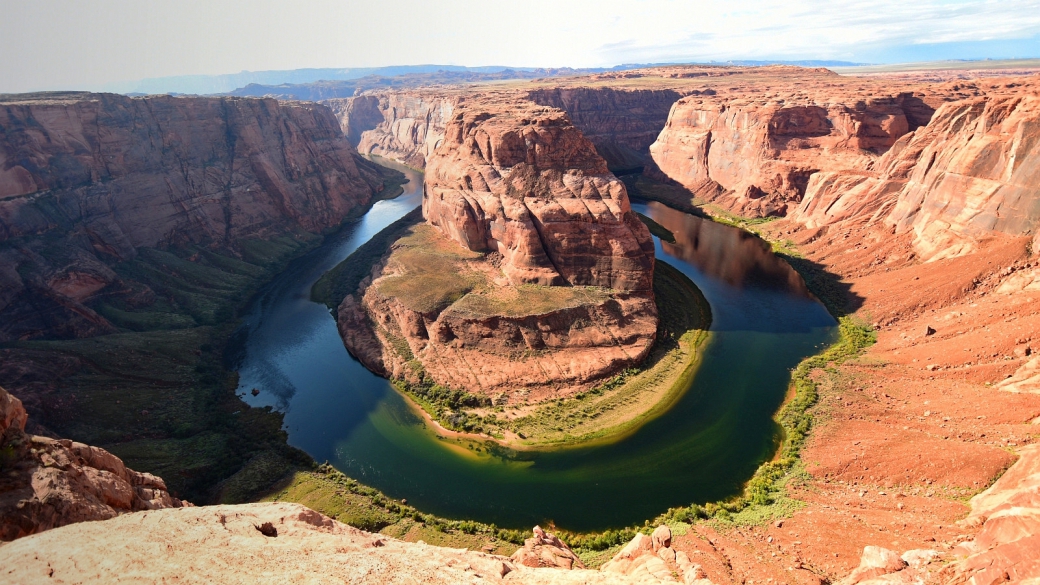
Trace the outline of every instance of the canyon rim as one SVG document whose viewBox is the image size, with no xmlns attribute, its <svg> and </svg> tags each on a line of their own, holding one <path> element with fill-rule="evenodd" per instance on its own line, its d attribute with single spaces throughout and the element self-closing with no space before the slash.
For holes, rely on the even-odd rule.
<svg viewBox="0 0 1040 585">
<path fill-rule="evenodd" d="M 1040 583 L 1040 100 L 1040 60 L 1024 59 L 868 64 L 834 61 L 669 63 L 588 68 L 408 66 L 252 72 L 143 80 L 139 90 L 0 93 L 0 573 L 2 582 L 274 582 L 410 583 L 959 584 Z M 1013 5 L 975 13 L 978 23 L 1023 21 Z M 643 55 L 636 41 L 603 44 L 612 54 Z M 736 37 L 731 27 L 712 37 L 719 50 Z M 425 43 L 432 56 L 458 39 Z M 491 30 L 485 14 L 460 16 Z M 854 51 L 835 36 L 828 51 Z M 748 23 L 770 11 L 745 7 Z M 505 34 L 481 50 L 508 45 Z"/>
</svg>

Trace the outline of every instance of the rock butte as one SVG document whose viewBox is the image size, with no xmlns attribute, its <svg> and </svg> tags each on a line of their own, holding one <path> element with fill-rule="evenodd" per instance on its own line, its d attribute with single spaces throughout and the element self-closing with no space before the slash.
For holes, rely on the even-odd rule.
<svg viewBox="0 0 1040 585">
<path fill-rule="evenodd" d="M 496 568 L 516 566 L 504 579 L 574 582 L 649 581 L 663 575 L 689 582 L 705 576 L 715 583 L 968 583 L 1033 582 L 1040 577 L 1037 554 L 1040 452 L 1034 442 L 1040 411 L 1039 313 L 1040 289 L 1037 109 L 1040 84 L 1035 76 L 992 78 L 965 72 L 921 72 L 842 77 L 822 69 L 665 67 L 502 86 L 434 87 L 395 92 L 381 90 L 330 102 L 344 134 L 363 151 L 437 169 L 439 148 L 452 137 L 448 126 L 489 103 L 520 102 L 563 110 L 615 170 L 643 165 L 648 174 L 690 190 L 678 204 L 703 203 L 709 211 L 785 217 L 760 228 L 767 237 L 791 241 L 849 294 L 845 310 L 870 319 L 878 330 L 878 342 L 860 359 L 842 364 L 821 388 L 816 426 L 803 453 L 805 481 L 787 487 L 787 495 L 805 504 L 787 517 L 750 527 L 716 528 L 701 522 L 669 536 L 635 538 L 607 564 L 618 573 L 521 568 L 517 562 L 428 546 L 403 543 L 329 524 L 321 516 L 281 504 L 148 511 L 58 528 L 0 547 L 0 565 L 27 571 L 70 571 L 66 539 L 95 544 L 107 553 L 155 534 L 160 518 L 173 553 L 219 571 L 224 580 L 266 569 L 257 551 L 270 547 L 282 571 L 329 567 L 322 575 L 346 575 L 352 565 L 425 581 L 502 580 Z M 474 213 L 472 187 L 457 182 L 496 165 L 493 148 L 485 160 L 444 160 L 446 181 L 433 186 L 456 191 Z M 538 533 L 519 556 L 539 565 L 576 566 L 565 548 Z M 89 107 L 64 104 L 42 118 L 94 129 Z M 3 184 L 25 194 L 26 174 L 5 163 Z M 457 231 L 451 244 L 489 242 L 477 229 Z M 111 556 L 114 567 L 135 566 L 150 554 Z M 226 538 L 229 547 L 197 547 L 196 537 Z M 279 537 L 267 538 L 252 527 L 266 521 L 278 527 Z M 298 111 L 318 109 L 242 100 L 244 104 Z M 72 156 L 74 142 L 40 141 Z M 94 335 L 105 328 L 73 326 L 69 335 Z M 967 505 L 961 500 L 1001 476 Z M 177 565 L 149 564 L 157 576 Z M 7 210 L 21 195 L 0 199 Z M 531 272 L 518 262 L 517 277 Z"/>
<path fill-rule="evenodd" d="M 653 244 L 649 231 L 631 210 L 625 187 L 609 170 L 593 146 L 560 110 L 531 104 L 483 101 L 458 108 L 446 127 L 444 141 L 427 162 L 422 214 L 434 229 L 424 246 L 459 247 L 482 254 L 465 262 L 470 273 L 487 272 L 486 284 L 435 306 L 422 306 L 392 292 L 391 280 L 424 280 L 424 289 L 437 287 L 429 274 L 402 266 L 403 252 L 392 254 L 355 295 L 348 296 L 339 307 L 339 328 L 349 350 L 375 372 L 409 380 L 416 376 L 409 363 L 413 355 L 436 384 L 515 402 L 554 398 L 578 392 L 640 361 L 649 353 L 656 334 L 657 314 L 653 299 Z M 490 299 L 504 297 L 503 309 L 473 310 Z M 403 354 L 393 341 L 404 338 L 412 355 Z M 565 301 L 550 300 L 561 294 L 568 295 Z"/>
</svg>

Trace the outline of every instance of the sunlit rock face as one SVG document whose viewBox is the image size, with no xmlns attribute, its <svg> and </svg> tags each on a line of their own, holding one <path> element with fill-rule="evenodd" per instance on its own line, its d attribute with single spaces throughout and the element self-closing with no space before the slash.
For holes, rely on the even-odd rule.
<svg viewBox="0 0 1040 585">
<path fill-rule="evenodd" d="M 348 349 L 373 371 L 392 377 L 410 379 L 418 376 L 409 361 L 418 360 L 425 374 L 439 384 L 509 401 L 538 400 L 573 394 L 643 360 L 656 337 L 657 311 L 653 298 L 653 243 L 648 230 L 632 211 L 624 185 L 611 173 L 593 146 L 560 110 L 524 103 L 487 101 L 459 107 L 446 127 L 444 142 L 427 162 L 422 215 L 428 220 L 411 236 L 426 238 L 423 249 L 456 250 L 461 256 L 448 262 L 442 272 L 462 275 L 457 293 L 434 306 L 417 301 L 418 294 L 393 292 L 412 289 L 411 280 L 424 278 L 421 265 L 409 267 L 408 254 L 397 247 L 356 295 L 347 296 L 339 308 L 339 327 Z"/>
</svg>

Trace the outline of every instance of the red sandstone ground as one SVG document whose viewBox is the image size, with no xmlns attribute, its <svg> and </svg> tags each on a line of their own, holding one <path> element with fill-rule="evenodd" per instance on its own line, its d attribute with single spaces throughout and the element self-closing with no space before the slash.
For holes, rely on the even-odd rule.
<svg viewBox="0 0 1040 585">
<path fill-rule="evenodd" d="M 954 545 L 972 538 L 978 529 L 962 522 L 970 511 L 966 500 L 986 487 L 1017 459 L 1009 448 L 1033 443 L 1040 434 L 1040 394 L 1007 392 L 993 387 L 1026 363 L 1025 349 L 1040 342 L 1040 315 L 1036 311 L 1040 291 L 1021 291 L 1011 295 L 995 292 L 1010 267 L 1039 266 L 1038 258 L 1026 256 L 1026 238 L 993 238 L 973 255 L 923 264 L 905 261 L 910 251 L 909 238 L 895 238 L 868 227 L 838 231 L 809 244 L 811 233 L 783 220 L 771 225 L 770 235 L 801 241 L 800 251 L 849 282 L 851 293 L 863 299 L 857 315 L 879 325 L 878 341 L 863 357 L 839 367 L 834 375 L 821 377 L 821 398 L 815 410 L 817 424 L 802 457 L 808 477 L 790 490 L 790 495 L 807 505 L 780 524 L 718 532 L 702 525 L 677 540 L 677 547 L 702 564 L 716 583 L 815 582 L 840 579 L 858 566 L 864 546 L 877 545 L 899 552 L 929 548 L 949 556 Z M 893 264 L 876 264 L 876 259 L 897 258 Z"/>
</svg>

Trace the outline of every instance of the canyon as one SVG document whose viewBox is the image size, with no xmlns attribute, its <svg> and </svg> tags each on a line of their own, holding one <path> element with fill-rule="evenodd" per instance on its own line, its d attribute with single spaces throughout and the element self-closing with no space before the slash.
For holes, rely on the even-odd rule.
<svg viewBox="0 0 1040 585">
<path fill-rule="evenodd" d="M 246 239 L 267 239 L 296 232 L 316 233 L 337 226 L 354 210 L 366 205 L 383 186 L 381 170 L 362 158 L 344 141 L 327 109 L 307 104 L 283 105 L 274 100 L 150 98 L 74 93 L 21 96 L 4 101 L 0 123 L 7 133 L 0 154 L 0 324 L 0 339 L 5 341 L 43 337 L 75 338 L 115 332 L 117 328 L 92 307 L 99 299 L 114 298 L 136 309 L 153 305 L 155 294 L 147 285 L 120 276 L 111 265 L 136 259 L 139 249 L 195 244 L 233 250 Z"/>
<path fill-rule="evenodd" d="M 446 138 L 427 162 L 422 213 L 428 224 L 414 228 L 409 239 L 398 241 L 381 269 L 373 270 L 371 284 L 344 300 L 338 310 L 340 329 L 350 351 L 374 371 L 417 383 L 426 374 L 437 384 L 508 402 L 537 401 L 573 394 L 642 361 L 656 336 L 657 312 L 652 298 L 653 246 L 648 230 L 632 211 L 623 185 L 609 171 L 590 143 L 559 110 L 534 107 L 520 110 L 511 104 L 481 103 L 478 108 L 458 108 L 445 128 Z M 423 375 L 407 369 L 412 358 L 421 364 Z M 393 338 L 406 340 L 408 352 L 396 350 Z M 452 251 L 460 246 L 469 256 Z"/>
<path fill-rule="evenodd" d="M 407 379 L 411 361 L 389 352 L 398 334 L 435 381 L 498 397 L 512 382 L 493 378 L 504 366 L 494 361 L 471 379 L 451 367 L 472 346 L 481 357 L 572 344 L 626 349 L 626 361 L 523 380 L 523 386 L 548 387 L 558 378 L 570 393 L 635 361 L 655 337 L 656 313 L 649 290 L 654 271 L 649 234 L 632 213 L 627 197 L 653 199 L 752 228 L 786 257 L 837 317 L 858 319 L 875 329 L 878 342 L 857 356 L 814 371 L 819 395 L 812 407 L 813 427 L 794 472 L 781 487 L 785 499 L 754 517 L 718 513 L 709 520 L 672 519 L 668 540 L 646 536 L 614 548 L 602 572 L 537 569 L 531 580 L 631 579 L 608 569 L 665 565 L 669 579 L 734 583 L 1029 582 L 1040 577 L 1035 558 L 1040 454 L 1035 447 L 1040 410 L 1035 303 L 1040 300 L 1038 82 L 1034 75 L 929 81 L 907 76 L 844 77 L 825 70 L 773 67 L 741 68 L 668 66 L 517 84 L 377 90 L 316 106 L 261 100 L 202 100 L 210 120 L 226 120 L 228 108 L 251 120 L 280 115 L 278 124 L 215 124 L 208 135 L 191 125 L 165 130 L 189 111 L 150 126 L 151 111 L 178 111 L 178 98 L 50 96 L 37 105 L 5 101 L 4 127 L 61 127 L 63 131 L 5 148 L 0 219 L 5 239 L 5 340 L 39 336 L 90 337 L 115 330 L 91 305 L 91 298 L 134 285 L 117 279 L 106 260 L 131 258 L 139 247 L 212 242 L 230 248 L 250 237 L 332 228 L 378 194 L 383 179 L 353 148 L 426 170 L 425 223 L 409 227 L 413 247 L 445 253 L 453 269 L 485 277 L 482 292 L 592 288 L 595 301 L 568 299 L 566 323 L 520 316 L 490 324 L 435 304 L 436 312 L 394 303 L 392 280 L 409 271 L 407 241 L 380 261 L 361 294 L 338 306 L 339 326 L 348 346 L 372 369 Z M 297 536 L 329 555 L 378 554 L 390 573 L 443 576 L 461 566 L 488 577 L 483 564 L 507 561 L 364 534 L 289 504 L 258 504 L 253 508 L 163 510 L 59 528 L 0 547 L 25 570 L 44 570 L 24 555 L 35 542 L 55 561 L 64 535 L 154 534 L 159 517 L 183 532 L 224 530 L 283 548 L 282 534 Z M 141 144 L 174 144 L 195 136 L 207 156 L 180 159 L 161 147 L 122 164 L 90 130 L 121 120 L 141 120 Z M 135 193 L 170 191 L 198 193 L 147 215 L 121 215 Z M 588 331 L 557 332 L 582 319 L 602 327 L 604 318 L 616 319 L 605 328 L 631 335 L 629 343 L 603 344 Z M 58 259 L 43 246 L 59 232 L 72 256 Z M 189 556 L 193 536 L 176 533 L 169 542 Z M 265 521 L 280 527 L 275 541 L 252 527 Z M 256 556 L 238 549 L 213 567 Z M 641 169 L 638 181 L 622 183 L 612 174 Z M 528 579 L 520 568 L 491 580 Z M 596 243 L 592 230 L 611 232 L 610 244 Z M 545 207 L 518 205 L 517 191 Z M 404 570 L 404 559 L 423 559 L 424 567 Z M 228 127 L 243 131 L 229 152 Z M 393 333 L 379 339 L 369 318 Z M 110 123 L 96 112 L 124 111 Z M 550 238 L 531 226 L 554 228 Z M 148 168 L 152 155 L 167 162 Z"/>
</svg>

